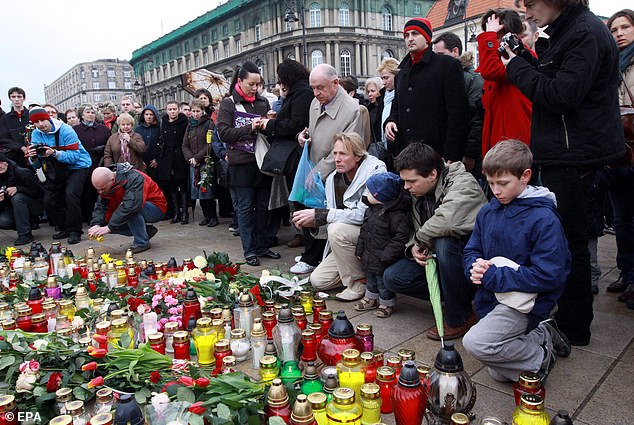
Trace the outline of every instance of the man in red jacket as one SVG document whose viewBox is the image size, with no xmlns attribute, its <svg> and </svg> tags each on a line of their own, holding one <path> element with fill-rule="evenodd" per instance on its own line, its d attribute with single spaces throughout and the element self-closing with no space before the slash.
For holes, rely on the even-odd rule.
<svg viewBox="0 0 634 425">
<path fill-rule="evenodd" d="M 151 246 L 149 241 L 158 231 L 154 226 L 145 223 L 155 223 L 162 219 L 165 213 L 167 206 L 165 198 L 159 187 L 149 176 L 133 168 L 128 163 L 117 163 L 112 168 L 100 167 L 96 168 L 92 175 L 92 183 L 99 195 L 93 213 L 89 235 L 96 237 L 111 233 L 134 236 L 133 242 L 130 248 L 134 254 L 148 250 Z"/>
</svg>

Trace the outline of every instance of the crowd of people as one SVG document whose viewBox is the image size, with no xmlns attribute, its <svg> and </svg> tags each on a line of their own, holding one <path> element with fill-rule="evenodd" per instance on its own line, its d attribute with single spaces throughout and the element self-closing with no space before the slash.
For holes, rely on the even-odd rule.
<svg viewBox="0 0 634 425">
<path fill-rule="evenodd" d="M 310 70 L 288 58 L 276 67 L 279 98 L 266 90 L 257 66 L 247 60 L 235 71 L 228 95 L 222 98 L 200 89 L 191 104 L 169 101 L 162 117 L 153 105 L 141 106 L 128 96 L 121 98 L 120 111 L 111 103 L 65 111 L 65 124 L 53 104 L 25 108 L 26 93 L 18 87 L 8 89 L 13 108 L 0 119 L 0 226 L 17 228 L 16 246 L 29 243 L 43 213 L 59 229 L 52 238 L 80 242 L 83 222 L 89 222 L 88 234 L 97 237 L 112 232 L 133 236 L 132 252 L 148 250 L 159 219 L 187 225 L 198 200 L 203 216 L 200 226 L 218 227 L 218 217 L 235 217 L 230 229 L 240 236 L 245 263 L 256 267 L 262 258 L 279 259 L 275 250 L 280 223 L 291 220 L 297 231 L 291 244 L 305 248 L 289 271 L 308 275 L 315 290 L 341 289 L 335 296 L 383 319 L 397 312 L 396 293 L 429 298 L 427 265 L 433 258 L 445 307 L 443 333 L 435 327 L 426 333 L 431 340 L 463 338 L 465 349 L 485 364 L 494 380 L 516 381 L 521 371 L 532 370 L 546 379 L 558 356 L 568 356 L 572 347 L 590 344 L 597 237 L 603 233 L 603 203 L 607 196 L 613 207 L 620 276 L 606 290 L 621 293 L 619 299 L 634 309 L 634 168 L 624 160 L 627 152 L 619 107 L 634 104 L 634 12 L 625 8 L 604 23 L 588 10 L 587 0 L 524 0 L 525 20 L 513 9 L 495 9 L 484 13 L 478 38 L 479 66 L 474 70 L 473 55 L 464 51 L 459 37 L 445 33 L 434 39 L 431 23 L 425 18 L 409 18 L 402 30 L 407 53 L 401 62 L 388 57 L 365 83 L 363 98 L 356 77 L 340 77 L 333 66 L 324 63 Z M 298 186 L 312 191 L 316 182 L 324 186 L 323 198 L 317 206 L 288 201 L 289 191 Z M 299 177 L 300 152 L 307 146 L 311 171 Z M 273 161 L 273 172 L 264 165 Z"/>
</svg>

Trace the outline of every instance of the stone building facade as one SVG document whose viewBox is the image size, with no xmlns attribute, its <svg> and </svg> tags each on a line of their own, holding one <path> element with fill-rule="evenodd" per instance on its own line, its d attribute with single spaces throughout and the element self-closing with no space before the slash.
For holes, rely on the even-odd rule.
<svg viewBox="0 0 634 425">
<path fill-rule="evenodd" d="M 407 18 L 413 16 L 425 16 L 434 2 L 433 0 L 230 0 L 225 3 L 156 40 L 134 51 L 130 61 L 139 82 L 138 95 L 162 110 L 168 100 L 189 101 L 192 97 L 182 89 L 181 74 L 200 68 L 223 74 L 230 78 L 236 66 L 248 60 L 253 61 L 259 67 L 268 87 L 274 86 L 276 80 L 275 69 L 284 58 L 292 58 L 305 63 L 309 69 L 320 63 L 329 63 L 339 70 L 340 75 L 354 75 L 361 81 L 376 75 L 376 69 L 384 57 L 391 56 L 401 60 L 405 52 L 402 29 Z M 301 18 L 303 12 L 305 27 L 306 52 L 304 57 Z M 299 19 L 295 22 L 284 19 L 293 15 Z"/>
<path fill-rule="evenodd" d="M 76 65 L 53 82 L 44 88 L 45 102 L 53 104 L 62 112 L 77 107 L 83 103 L 101 104 L 107 101 L 111 101 L 117 106 L 123 94 L 134 94 L 134 72 L 129 62 L 117 59 L 101 59 L 91 62 L 80 63 Z"/>
</svg>

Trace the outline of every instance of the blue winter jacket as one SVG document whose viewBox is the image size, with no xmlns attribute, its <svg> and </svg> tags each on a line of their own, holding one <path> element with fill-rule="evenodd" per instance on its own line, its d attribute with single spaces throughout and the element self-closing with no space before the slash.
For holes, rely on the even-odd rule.
<svg viewBox="0 0 634 425">
<path fill-rule="evenodd" d="M 34 145 L 43 144 L 57 150 L 61 153 L 57 159 L 59 162 L 67 165 L 68 169 L 72 170 L 90 168 L 92 164 L 91 157 L 81 143 L 76 133 L 71 126 L 56 119 L 51 119 L 53 127 L 50 133 L 44 133 L 37 129 L 32 133 L 31 143 Z M 59 132 L 59 146 L 56 148 L 56 142 L 55 133 Z"/>
<path fill-rule="evenodd" d="M 484 317 L 499 303 L 494 293 L 515 291 L 538 294 L 533 309 L 528 314 L 529 321 L 526 333 L 536 327 L 540 321 L 548 318 L 563 290 L 571 265 L 571 257 L 559 214 L 557 213 L 554 193 L 543 187 L 528 186 L 522 194 L 508 205 L 503 205 L 494 197 L 478 214 L 473 232 L 464 250 L 463 262 L 465 275 L 470 278 L 470 271 L 477 258 L 490 259 L 497 256 L 505 257 L 521 265 L 517 271 L 509 267 L 497 267 L 493 265 L 487 270 L 477 291 L 474 301 L 475 308 L 480 318 Z"/>
<path fill-rule="evenodd" d="M 160 134 L 161 134 L 160 127 L 161 118 L 156 108 L 152 105 L 146 105 L 139 116 L 139 124 L 135 127 L 134 131 L 141 135 L 147 147 L 146 151 L 142 155 L 143 161 L 149 166 L 150 161 L 158 159 L 159 142 Z M 155 116 L 158 124 L 154 126 L 151 126 L 146 123 L 144 119 L 144 114 L 146 110 L 150 110 Z"/>
</svg>

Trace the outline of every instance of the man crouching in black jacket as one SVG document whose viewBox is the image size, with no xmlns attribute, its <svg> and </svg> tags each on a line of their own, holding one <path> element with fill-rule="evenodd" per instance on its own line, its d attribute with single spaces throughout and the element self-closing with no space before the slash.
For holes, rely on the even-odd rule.
<svg viewBox="0 0 634 425">
<path fill-rule="evenodd" d="M 38 216 L 43 210 L 43 190 L 34 174 L 31 170 L 19 167 L 4 154 L 0 153 L 0 229 L 10 229 L 15 225 L 18 237 L 14 242 L 15 246 L 24 245 L 33 241 L 31 222 L 37 223 Z"/>
<path fill-rule="evenodd" d="M 589 190 L 598 168 L 615 161 L 624 155 L 623 131 L 621 126 L 617 90 L 619 82 L 618 55 L 617 47 L 606 25 L 588 10 L 588 0 L 516 0 L 516 5 L 523 1 L 526 11 L 526 19 L 540 27 L 549 26 L 545 31 L 549 36 L 549 40 L 539 39 L 534 47 L 540 60 L 537 65 L 529 63 L 525 58 L 516 56 L 508 49 L 510 60 L 505 60 L 507 77 L 533 104 L 531 123 L 531 147 L 534 157 L 534 165 L 539 166 L 542 184 L 556 194 L 558 208 L 572 255 L 572 268 L 563 293 L 558 302 L 559 309 L 555 317 L 560 328 L 568 337 L 572 345 L 587 346 L 590 340 L 590 327 L 593 317 L 590 265 L 588 245 L 588 218 Z"/>
</svg>

